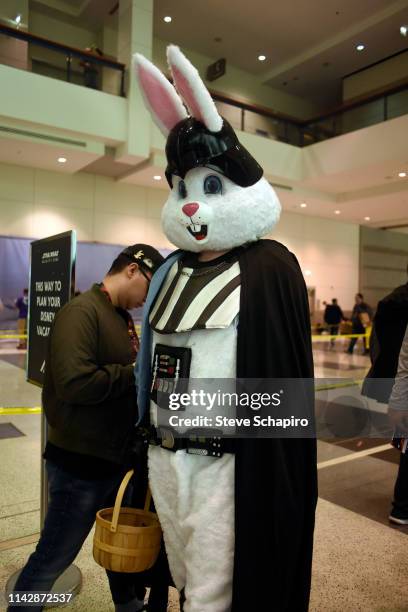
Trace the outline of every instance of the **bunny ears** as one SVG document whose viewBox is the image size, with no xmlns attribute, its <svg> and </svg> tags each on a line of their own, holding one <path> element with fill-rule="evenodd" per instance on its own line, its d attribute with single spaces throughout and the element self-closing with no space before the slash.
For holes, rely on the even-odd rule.
<svg viewBox="0 0 408 612">
<path fill-rule="evenodd" d="M 201 122 L 212 132 L 218 132 L 222 129 L 223 121 L 217 110 L 215 105 L 196 68 L 190 63 L 177 46 L 171 44 L 167 49 L 167 58 L 172 74 L 175 87 L 171 84 L 158 68 L 142 55 L 137 53 L 134 58 L 136 73 L 144 98 L 145 104 L 151 113 L 154 120 L 165 137 L 174 126 L 188 116 L 182 101 L 184 102 L 192 116 Z"/>
</svg>

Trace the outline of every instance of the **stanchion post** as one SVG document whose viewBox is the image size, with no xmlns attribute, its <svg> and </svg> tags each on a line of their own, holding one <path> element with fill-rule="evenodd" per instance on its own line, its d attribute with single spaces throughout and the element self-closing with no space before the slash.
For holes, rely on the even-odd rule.
<svg viewBox="0 0 408 612">
<path fill-rule="evenodd" d="M 40 496 L 40 525 L 42 530 L 47 512 L 48 508 L 48 480 L 46 471 L 45 466 L 45 460 L 43 459 L 43 455 L 48 438 L 48 425 L 44 414 L 44 410 L 42 410 L 41 415 L 41 453 L 40 457 L 41 465 L 41 480 L 40 485 L 41 489 Z"/>
</svg>

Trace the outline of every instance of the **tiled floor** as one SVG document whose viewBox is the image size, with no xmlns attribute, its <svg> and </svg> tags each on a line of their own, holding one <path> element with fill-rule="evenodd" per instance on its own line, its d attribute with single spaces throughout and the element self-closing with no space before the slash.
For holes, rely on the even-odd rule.
<svg viewBox="0 0 408 612">
<path fill-rule="evenodd" d="M 408 527 L 391 527 L 387 520 L 397 468 L 398 454 L 389 444 L 389 433 L 386 429 L 385 406 L 365 401 L 360 405 L 359 385 L 317 393 L 319 409 L 322 413 L 330 406 L 341 406 L 340 410 L 359 413 L 362 409 L 374 414 L 376 424 L 385 425 L 378 437 L 357 435 L 335 439 L 327 436 L 318 441 L 319 489 L 311 602 L 310 612 L 408 612 L 408 556 L 406 552 Z M 1 591 L 9 576 L 22 566 L 36 544 L 12 541 L 38 533 L 40 523 L 39 510 L 40 488 L 40 442 L 41 416 L 37 414 L 0 415 L 0 424 L 11 423 L 23 433 L 24 437 L 5 437 L 0 439 L 1 466 L 0 475 L 0 586 Z M 25 382 L 24 365 L 25 356 L 14 348 L 15 343 L 0 344 L 0 407 L 40 407 L 40 390 Z M 82 591 L 70 605 L 70 609 L 85 612 L 113 610 L 104 571 L 92 560 L 92 533 L 76 561 L 83 575 Z M 317 344 L 315 354 L 316 376 L 347 379 L 358 381 L 364 377 L 368 364 L 368 358 L 357 354 L 348 356 L 339 342 L 333 351 L 326 345 Z M 173 590 L 169 610 L 178 611 L 177 595 Z M 0 611 L 6 607 L 0 600 Z M 273 594 L 270 611 L 273 612 Z"/>
</svg>

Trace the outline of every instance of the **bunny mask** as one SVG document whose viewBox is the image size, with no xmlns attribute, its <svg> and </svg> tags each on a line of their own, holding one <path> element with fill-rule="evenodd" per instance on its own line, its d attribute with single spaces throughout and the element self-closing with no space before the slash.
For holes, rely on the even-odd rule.
<svg viewBox="0 0 408 612">
<path fill-rule="evenodd" d="M 175 88 L 154 65 L 140 54 L 135 55 L 136 71 L 145 102 L 155 122 L 167 139 L 166 152 L 168 163 L 166 174 L 171 190 L 162 212 L 162 225 L 166 237 L 179 248 L 194 252 L 227 250 L 258 239 L 270 232 L 279 219 L 281 207 L 273 188 L 262 176 L 262 169 L 245 148 L 241 145 L 229 123 L 219 115 L 214 103 L 197 71 L 176 46 L 170 45 L 167 50 L 167 57 L 174 81 Z M 191 114 L 189 118 L 182 100 Z"/>
</svg>

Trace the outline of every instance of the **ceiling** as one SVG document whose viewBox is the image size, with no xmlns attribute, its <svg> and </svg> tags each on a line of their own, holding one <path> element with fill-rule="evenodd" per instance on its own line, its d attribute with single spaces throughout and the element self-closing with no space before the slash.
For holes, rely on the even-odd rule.
<svg viewBox="0 0 408 612">
<path fill-rule="evenodd" d="M 182 47 L 196 51 L 217 59 L 223 57 L 228 63 L 257 76 L 261 82 L 275 88 L 333 106 L 341 101 L 341 86 L 343 77 L 407 48 L 408 38 L 402 37 L 399 31 L 400 26 L 408 23 L 408 1 L 372 0 L 289 0 L 283 2 L 273 2 L 266 0 L 223 2 L 212 0 L 192 5 L 190 0 L 155 0 L 154 33 L 158 38 L 175 42 Z M 355 51 L 358 43 L 366 44 L 363 52 Z M 172 16 L 172 22 L 168 24 L 163 21 L 165 15 Z M 260 62 L 257 58 L 260 53 L 266 55 L 266 61 Z M 186 14 L 192 22 L 186 20 Z"/>
<path fill-rule="evenodd" d="M 115 25 L 117 18 L 117 8 L 118 0 L 29 0 L 30 4 L 30 8 L 41 14 L 60 19 L 62 18 L 68 24 L 84 26 L 89 30 L 97 32 L 108 21 L 111 26 Z"/>
<path fill-rule="evenodd" d="M 281 2 L 266 0 L 236 0 L 231 1 L 209 0 L 192 4 L 190 0 L 154 0 L 154 36 L 216 59 L 226 58 L 228 64 L 235 66 L 257 77 L 260 83 L 310 100 L 325 109 L 341 103 L 342 79 L 346 76 L 408 48 L 408 37 L 404 38 L 399 31 L 400 26 L 408 23 L 408 0 L 288 0 Z M 96 32 L 106 23 L 114 27 L 118 17 L 118 0 L 30 0 L 30 4 L 37 12 L 62 18 L 68 23 L 83 25 Z M 358 43 L 365 44 L 364 52 L 355 51 Z M 173 18 L 171 23 L 164 23 L 163 18 L 169 15 Z M 267 59 L 262 63 L 256 58 L 263 53 Z"/>
</svg>

